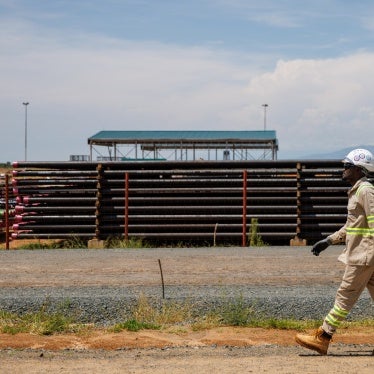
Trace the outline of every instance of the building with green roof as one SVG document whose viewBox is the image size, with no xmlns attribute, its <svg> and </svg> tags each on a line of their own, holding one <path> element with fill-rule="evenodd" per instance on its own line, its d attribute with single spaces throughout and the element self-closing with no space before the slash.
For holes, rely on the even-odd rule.
<svg viewBox="0 0 374 374">
<path fill-rule="evenodd" d="M 90 159 L 93 160 L 93 153 L 97 153 L 97 160 L 172 160 L 181 161 L 206 159 L 207 160 L 277 160 L 278 143 L 276 132 L 272 130 L 256 131 L 184 131 L 101 131 L 87 139 L 90 149 Z"/>
</svg>

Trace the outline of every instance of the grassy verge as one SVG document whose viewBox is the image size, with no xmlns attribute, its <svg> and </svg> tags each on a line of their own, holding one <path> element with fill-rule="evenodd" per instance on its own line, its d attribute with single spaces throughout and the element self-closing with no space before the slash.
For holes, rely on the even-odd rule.
<svg viewBox="0 0 374 374">
<path fill-rule="evenodd" d="M 144 329 L 160 330 L 173 328 L 177 330 L 186 329 L 197 331 L 227 326 L 255 327 L 269 329 L 286 329 L 300 331 L 316 328 L 320 325 L 321 320 L 302 320 L 261 317 L 253 307 L 249 307 L 244 304 L 243 300 L 240 296 L 234 301 L 225 303 L 222 307 L 210 310 L 203 315 L 196 315 L 193 305 L 187 302 L 181 303 L 170 301 L 162 302 L 155 306 L 145 296 L 140 296 L 130 315 L 121 322 L 106 328 L 110 332 L 119 332 L 124 330 L 137 331 Z M 66 306 L 70 303 L 66 300 L 56 312 L 49 312 L 47 302 L 38 312 L 20 315 L 0 310 L 0 332 L 9 334 L 26 333 L 46 335 L 69 333 L 80 333 L 98 329 L 102 330 L 102 327 L 89 324 L 78 323 L 74 313 Z M 343 323 L 341 329 L 360 326 L 374 330 L 374 319 L 365 319 L 363 320 Z"/>
<path fill-rule="evenodd" d="M 122 237 L 109 237 L 104 241 L 104 245 L 99 249 L 132 249 L 155 248 L 163 247 L 164 248 L 191 248 L 204 246 L 209 248 L 212 244 L 208 242 L 179 241 L 175 242 L 171 241 L 165 242 L 161 242 L 156 240 L 148 241 L 141 238 L 130 238 L 126 240 Z M 45 250 L 52 249 L 87 249 L 88 245 L 87 241 L 73 235 L 66 239 L 18 239 L 11 242 L 10 249 L 22 249 L 33 250 L 41 249 Z M 249 246 L 262 247 L 268 246 L 268 244 L 262 241 L 261 237 L 257 231 L 250 231 L 250 237 Z M 224 247 L 237 246 L 238 243 L 225 242 L 218 245 L 214 242 L 213 247 Z M 5 242 L 0 244 L 0 249 L 5 249 Z M 256 228 L 257 223 L 255 222 L 252 226 Z"/>
<path fill-rule="evenodd" d="M 41 250 L 56 249 L 88 249 L 87 241 L 77 237 L 71 236 L 70 238 L 64 239 L 55 240 L 51 239 L 26 239 L 28 240 L 18 239 L 11 242 L 11 248 L 14 249 Z M 127 240 L 122 239 L 124 238 L 111 237 L 106 240 L 104 244 L 104 248 L 109 249 L 113 248 L 118 249 L 132 249 L 149 248 L 152 246 L 150 244 L 141 239 L 130 238 Z M 0 249 L 5 249 L 5 243 L 0 243 Z"/>
<path fill-rule="evenodd" d="M 68 316 L 61 312 L 49 313 L 43 310 L 41 310 L 35 313 L 29 313 L 22 315 L 11 313 L 4 311 L 0 311 L 0 332 L 9 334 L 26 333 L 41 335 L 51 335 L 61 333 L 77 333 L 91 329 L 93 326 L 75 323 L 73 318 Z"/>
</svg>

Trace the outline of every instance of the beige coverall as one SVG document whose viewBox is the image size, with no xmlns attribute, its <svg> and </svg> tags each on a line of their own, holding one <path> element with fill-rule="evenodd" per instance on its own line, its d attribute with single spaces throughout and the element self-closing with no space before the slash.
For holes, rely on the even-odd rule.
<svg viewBox="0 0 374 374">
<path fill-rule="evenodd" d="M 344 275 L 336 296 L 334 306 L 325 318 L 322 326 L 325 331 L 332 335 L 346 317 L 357 301 L 366 286 L 373 300 L 374 300 L 374 186 L 364 177 L 357 181 L 355 185 L 348 191 L 348 214 L 346 223 L 341 229 L 329 236 L 332 244 L 346 243 L 346 247 L 339 258 L 346 266 Z"/>
</svg>

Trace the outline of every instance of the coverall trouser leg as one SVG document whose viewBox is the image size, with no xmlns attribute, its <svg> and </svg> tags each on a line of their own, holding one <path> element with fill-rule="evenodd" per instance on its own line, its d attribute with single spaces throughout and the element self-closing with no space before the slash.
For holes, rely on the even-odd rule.
<svg viewBox="0 0 374 374">
<path fill-rule="evenodd" d="M 374 300 L 374 266 L 362 266 L 346 265 L 345 272 L 341 284 L 337 292 L 334 306 L 326 317 L 323 323 L 323 330 L 332 335 L 351 310 L 366 287 L 367 288 L 372 299 Z"/>
</svg>

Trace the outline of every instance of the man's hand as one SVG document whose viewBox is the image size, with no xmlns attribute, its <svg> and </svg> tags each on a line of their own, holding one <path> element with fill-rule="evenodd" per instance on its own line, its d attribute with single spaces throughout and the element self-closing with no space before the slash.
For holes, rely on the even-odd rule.
<svg viewBox="0 0 374 374">
<path fill-rule="evenodd" d="M 328 238 L 321 240 L 314 244 L 311 251 L 315 256 L 319 256 L 319 254 L 323 251 L 331 244 L 331 240 Z"/>
</svg>

